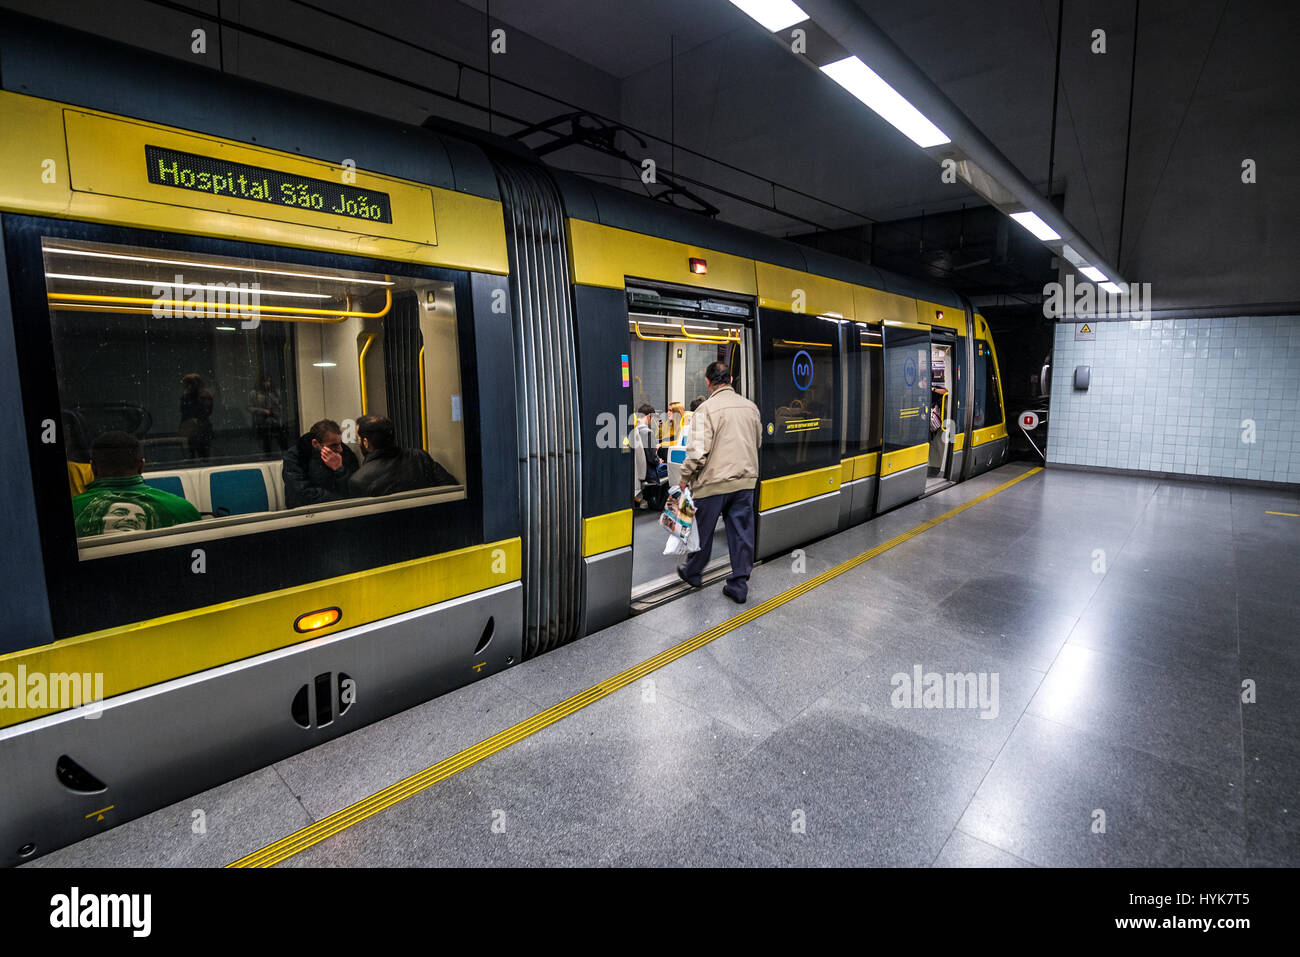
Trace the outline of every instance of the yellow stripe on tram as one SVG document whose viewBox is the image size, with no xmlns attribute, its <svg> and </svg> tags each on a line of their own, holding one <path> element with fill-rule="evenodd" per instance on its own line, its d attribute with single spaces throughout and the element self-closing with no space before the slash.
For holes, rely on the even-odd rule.
<svg viewBox="0 0 1300 957">
<path fill-rule="evenodd" d="M 966 502 L 740 614 L 559 703 L 448 758 L 228 865 L 228 867 L 271 867 L 481 761 L 750 622 L 782 606 L 887 551 L 910 540 L 1043 470 L 1039 466 Z"/>
</svg>

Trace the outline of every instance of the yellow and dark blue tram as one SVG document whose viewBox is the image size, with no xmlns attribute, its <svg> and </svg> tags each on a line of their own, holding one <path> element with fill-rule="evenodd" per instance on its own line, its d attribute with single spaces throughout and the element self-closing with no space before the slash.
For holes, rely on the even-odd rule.
<svg viewBox="0 0 1300 957">
<path fill-rule="evenodd" d="M 593 633 L 677 592 L 654 510 L 643 508 L 628 438 L 639 407 L 655 408 L 669 446 L 711 360 L 724 359 L 763 415 L 758 557 L 776 555 L 1000 464 L 1008 446 L 996 357 L 987 322 L 952 291 L 733 227 L 545 167 L 514 144 L 382 120 L 7 14 L 0 32 L 0 420 L 10 440 L 0 471 L 9 538 L 0 555 L 0 859 L 17 864 Z M 286 493 L 285 454 L 319 421 L 333 421 L 354 451 L 361 416 L 388 418 L 401 446 L 424 451 L 441 466 L 438 485 L 299 505 Z M 98 436 L 123 432 L 139 440 L 145 484 L 185 502 L 193 520 L 157 525 L 130 506 L 83 524 L 71 504 L 95 480 L 88 455 Z"/>
</svg>

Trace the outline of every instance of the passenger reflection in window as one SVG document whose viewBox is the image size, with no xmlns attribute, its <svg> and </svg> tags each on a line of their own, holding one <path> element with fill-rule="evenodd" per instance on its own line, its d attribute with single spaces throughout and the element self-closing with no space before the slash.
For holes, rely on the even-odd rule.
<svg viewBox="0 0 1300 957">
<path fill-rule="evenodd" d="M 185 440 L 188 457 L 195 459 L 205 459 L 211 456 L 213 433 L 211 421 L 213 409 L 213 397 L 211 392 L 207 389 L 201 376 L 196 373 L 187 373 L 181 379 L 182 391 L 180 406 L 181 419 L 178 431 Z"/>
<path fill-rule="evenodd" d="M 273 440 L 277 445 L 280 452 L 285 453 L 287 446 L 284 427 L 281 418 L 281 402 L 279 392 L 275 387 L 271 376 L 263 375 L 259 380 L 256 388 L 249 393 L 248 408 L 255 437 L 260 442 L 264 453 L 271 453 Z"/>
<path fill-rule="evenodd" d="M 364 461 L 348 485 L 353 496 L 378 496 L 417 489 L 458 484 L 458 480 L 422 449 L 403 449 L 397 444 L 395 426 L 386 416 L 366 415 L 357 420 L 357 435 L 364 454 Z"/>
<path fill-rule="evenodd" d="M 147 485 L 141 474 L 144 464 L 140 440 L 126 431 L 110 431 L 99 436 L 92 445 L 90 456 L 94 479 L 83 493 L 72 498 L 75 530 L 78 538 L 114 532 L 161 528 L 200 520 L 199 511 L 186 499 Z"/>
</svg>

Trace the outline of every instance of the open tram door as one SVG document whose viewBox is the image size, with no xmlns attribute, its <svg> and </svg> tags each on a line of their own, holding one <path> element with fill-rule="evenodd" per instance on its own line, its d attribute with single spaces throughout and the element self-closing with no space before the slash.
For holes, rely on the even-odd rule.
<svg viewBox="0 0 1300 957">
<path fill-rule="evenodd" d="M 673 597 L 685 589 L 675 571 L 684 555 L 663 553 L 669 534 L 659 523 L 667 491 L 678 484 L 694 405 L 709 397 L 704 371 L 713 361 L 724 361 L 732 371 L 734 389 L 750 399 L 754 392 L 751 353 L 754 301 L 712 291 L 627 280 L 627 380 L 631 403 L 623 441 L 627 463 L 627 494 L 633 513 L 631 602 L 639 610 Z M 713 557 L 704 578 L 728 566 L 728 552 L 721 522 L 715 534 Z"/>
<path fill-rule="evenodd" d="M 930 338 L 929 399 L 928 422 L 930 438 L 925 490 L 926 494 L 943 489 L 959 479 L 959 470 L 954 472 L 956 438 L 962 429 L 962 392 L 964 385 L 961 374 L 963 365 L 962 354 L 955 331 L 940 330 L 932 326 Z"/>
</svg>

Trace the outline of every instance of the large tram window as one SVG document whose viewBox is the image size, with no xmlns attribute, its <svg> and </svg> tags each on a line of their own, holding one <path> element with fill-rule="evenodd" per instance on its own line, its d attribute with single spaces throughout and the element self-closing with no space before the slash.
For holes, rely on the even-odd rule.
<svg viewBox="0 0 1300 957">
<path fill-rule="evenodd" d="M 359 505 L 463 498 L 466 473 L 454 291 L 451 282 L 46 237 L 42 250 L 75 524 L 83 549 L 165 538 L 170 545 L 178 535 L 209 537 L 223 527 L 261 521 L 293 521 L 309 508 L 318 520 L 345 516 Z M 385 417 L 392 429 L 363 421 L 360 430 L 374 445 L 370 457 L 362 454 L 357 420 L 366 414 Z M 106 451 L 89 464 L 96 438 Z"/>
<path fill-rule="evenodd" d="M 763 310 L 761 316 L 763 384 L 761 409 L 764 423 L 763 477 L 783 475 L 818 467 L 838 460 L 836 416 L 838 409 L 835 376 L 838 357 L 838 321 L 830 319 L 795 316 L 772 310 Z"/>
<path fill-rule="evenodd" d="M 973 428 L 977 429 L 990 427 L 1003 423 L 1003 411 L 1001 407 L 995 366 L 990 345 L 982 340 L 976 340 L 975 359 L 974 398 L 974 413 Z"/>
</svg>

